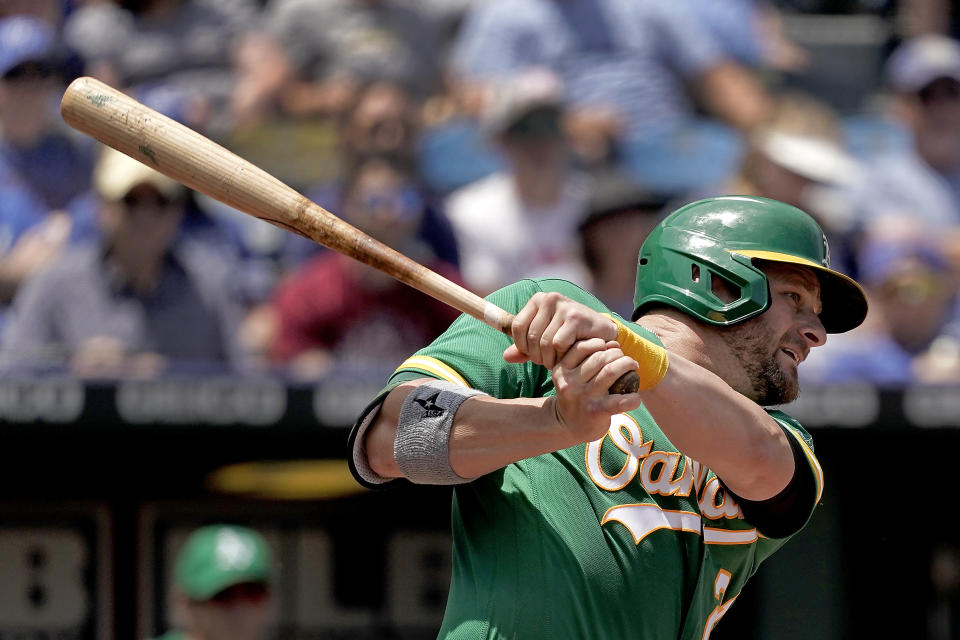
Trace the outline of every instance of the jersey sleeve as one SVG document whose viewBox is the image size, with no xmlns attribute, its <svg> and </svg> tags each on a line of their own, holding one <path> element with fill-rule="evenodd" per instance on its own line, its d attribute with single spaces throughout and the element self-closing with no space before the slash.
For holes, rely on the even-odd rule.
<svg viewBox="0 0 960 640">
<path fill-rule="evenodd" d="M 802 470 L 811 474 L 815 488 L 815 499 L 809 506 L 811 515 L 814 508 L 821 500 L 824 480 L 822 468 L 814 452 L 813 439 L 797 420 L 779 410 L 768 410 L 769 414 L 782 426 L 787 434 L 795 439 L 803 455 L 803 460 L 809 468 Z"/>
<path fill-rule="evenodd" d="M 427 377 L 442 379 L 487 393 L 497 398 L 539 397 L 551 386 L 550 370 L 529 362 L 518 364 L 507 363 L 503 358 L 503 351 L 513 342 L 510 338 L 470 316 L 461 315 L 432 343 L 416 352 L 400 364 L 385 386 L 362 413 L 351 430 L 348 443 L 349 451 L 348 459 L 350 470 L 360 484 L 369 488 L 380 488 L 392 483 L 389 479 L 377 477 L 367 465 L 364 444 L 365 431 L 375 418 L 385 396 L 397 386 L 406 381 Z M 544 290 L 540 282 L 531 280 L 524 280 L 495 292 L 486 298 L 514 315 L 535 293 Z"/>
<path fill-rule="evenodd" d="M 404 381 L 426 376 L 439 378 L 484 392 L 499 398 L 534 397 L 541 395 L 550 379 L 549 370 L 531 363 L 513 364 L 503 361 L 503 351 L 513 342 L 509 337 L 469 316 L 461 315 L 448 329 L 431 344 L 415 353 L 399 366 L 388 383 L 388 389 Z M 487 299 L 512 314 L 517 313 L 533 294 L 543 290 L 537 281 L 525 280 L 492 293 Z"/>
<path fill-rule="evenodd" d="M 822 469 L 813 451 L 812 437 L 795 419 L 780 411 L 767 410 L 783 429 L 791 441 L 796 467 L 794 477 L 782 493 L 766 501 L 754 502 L 738 499 L 745 520 L 757 528 L 758 540 L 751 573 L 759 567 L 760 563 L 781 547 L 792 537 L 806 526 L 822 496 L 823 482 Z"/>
<path fill-rule="evenodd" d="M 805 527 L 821 498 L 823 485 L 823 474 L 819 462 L 813 452 L 812 437 L 796 420 L 781 411 L 768 409 L 767 413 L 775 419 L 790 439 L 796 465 L 794 476 L 786 488 L 778 495 L 763 501 L 747 501 L 730 492 L 737 499 L 743 519 L 747 526 L 755 528 L 758 537 L 744 568 L 746 575 L 753 575 L 762 563 Z"/>
</svg>

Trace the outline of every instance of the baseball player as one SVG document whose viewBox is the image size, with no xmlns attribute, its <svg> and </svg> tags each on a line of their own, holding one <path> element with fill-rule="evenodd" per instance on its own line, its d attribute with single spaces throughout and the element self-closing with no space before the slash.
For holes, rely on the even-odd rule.
<svg viewBox="0 0 960 640">
<path fill-rule="evenodd" d="M 156 640 L 263 640 L 268 637 L 271 607 L 272 557 L 265 539 L 256 531 L 245 527 L 218 524 L 202 527 L 192 532 L 177 555 L 174 570 L 174 582 L 171 601 L 178 628 L 167 633 Z"/>
<path fill-rule="evenodd" d="M 656 227 L 640 249 L 633 321 L 615 316 L 587 292 L 560 280 L 524 280 L 492 294 L 490 299 L 516 315 L 512 341 L 469 317 L 461 317 L 436 341 L 404 361 L 351 432 L 352 468 L 361 484 L 380 487 L 402 477 L 416 483 L 453 484 L 453 576 L 440 638 L 624 638 L 704 640 L 760 564 L 806 524 L 822 493 L 822 474 L 808 433 L 786 413 L 763 407 L 792 401 L 798 393 L 797 368 L 811 349 L 824 343 L 828 333 L 848 331 L 863 322 L 868 304 L 858 283 L 831 269 L 826 241 L 817 223 L 800 209 L 762 198 L 732 196 L 698 201 L 677 210 Z M 641 390 L 629 395 L 609 395 L 609 385 L 629 370 L 638 372 Z"/>
</svg>

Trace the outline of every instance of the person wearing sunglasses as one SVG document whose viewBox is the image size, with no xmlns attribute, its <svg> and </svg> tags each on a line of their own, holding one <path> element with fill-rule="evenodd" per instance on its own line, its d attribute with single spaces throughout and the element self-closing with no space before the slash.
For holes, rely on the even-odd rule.
<svg viewBox="0 0 960 640">
<path fill-rule="evenodd" d="M 483 121 L 484 130 L 489 140 L 501 152 L 505 162 L 505 168 L 455 190 L 446 198 L 445 208 L 454 230 L 460 253 L 460 266 L 465 280 L 472 290 L 484 295 L 522 278 L 548 274 L 582 284 L 588 283 L 589 275 L 579 253 L 577 228 L 589 195 L 589 180 L 575 166 L 568 138 L 564 131 L 564 89 L 558 75 L 544 69 L 533 69 L 504 79 L 498 83 Z"/>
<path fill-rule="evenodd" d="M 231 259 L 213 244 L 181 233 L 188 194 L 178 183 L 115 150 L 105 148 L 93 177 L 98 200 L 99 239 L 74 247 L 37 276 L 29 280 L 15 298 L 0 352 L 4 365 L 20 369 L 65 368 L 80 376 L 154 375 L 171 370 L 187 372 L 231 370 L 245 362 L 237 337 L 239 310 Z"/>
<path fill-rule="evenodd" d="M 266 637 L 271 618 L 272 595 L 272 556 L 266 541 L 257 531 L 244 527 L 217 524 L 203 527 L 192 532 L 178 554 L 175 564 L 171 597 L 172 612 L 176 627 L 157 640 L 261 640 Z"/>
<path fill-rule="evenodd" d="M 955 383 L 960 381 L 960 290 L 957 270 L 946 250 L 945 239 L 918 227 L 909 215 L 872 221 L 865 229 L 862 244 L 857 255 L 861 281 L 865 285 L 872 309 L 861 328 L 838 338 L 812 356 L 804 373 L 806 382 L 819 384 L 868 383 L 887 386 L 900 386 L 921 383 Z"/>
<path fill-rule="evenodd" d="M 286 276 L 275 291 L 271 305 L 274 327 L 270 350 L 272 362 L 298 379 L 318 379 L 336 368 L 342 372 L 349 370 L 390 370 L 404 358 L 410 344 L 425 344 L 440 334 L 458 314 L 452 308 L 408 287 L 372 268 L 335 252 L 323 251 Z M 411 173 L 409 165 L 391 153 L 356 157 L 346 172 L 340 214 L 344 220 L 380 241 L 456 282 L 460 282 L 460 274 L 454 266 L 437 257 L 419 233 L 428 206 Z"/>
</svg>

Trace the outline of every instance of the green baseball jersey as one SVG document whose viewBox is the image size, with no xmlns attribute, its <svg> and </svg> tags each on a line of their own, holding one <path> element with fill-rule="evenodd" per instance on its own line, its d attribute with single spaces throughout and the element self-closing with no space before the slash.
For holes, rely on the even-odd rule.
<svg viewBox="0 0 960 640">
<path fill-rule="evenodd" d="M 738 504 L 713 472 L 678 451 L 643 407 L 612 418 L 609 432 L 599 440 L 524 460 L 455 488 L 453 503 L 453 576 L 440 637 L 449 640 L 518 638 L 651 639 L 704 640 L 760 564 L 787 540 L 766 538 L 744 519 Z M 433 343 L 412 356 L 399 367 L 383 393 L 405 380 L 432 375 L 504 398 L 554 395 L 549 369 L 535 364 L 508 364 L 501 358 L 510 338 L 464 315 Z M 567 282 L 558 280 L 525 280 L 490 295 L 493 302 L 515 314 L 536 291 L 555 291 L 601 312 L 609 312 L 594 296 Z M 815 476 L 818 502 L 823 481 L 809 435 L 789 416 L 773 410 L 769 413 L 800 441 Z M 637 325 L 627 323 L 637 334 L 659 343 L 658 337 Z"/>
</svg>

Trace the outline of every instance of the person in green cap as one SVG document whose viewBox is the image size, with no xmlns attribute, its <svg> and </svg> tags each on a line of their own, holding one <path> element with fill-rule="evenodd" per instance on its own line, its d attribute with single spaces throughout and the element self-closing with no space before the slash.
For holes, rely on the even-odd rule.
<svg viewBox="0 0 960 640">
<path fill-rule="evenodd" d="M 261 640 L 265 638 L 269 620 L 271 589 L 271 554 L 263 537 L 253 530 L 238 526 L 212 525 L 198 529 L 191 534 L 179 553 L 175 564 L 172 603 L 174 616 L 179 628 L 167 633 L 156 640 Z"/>
</svg>

